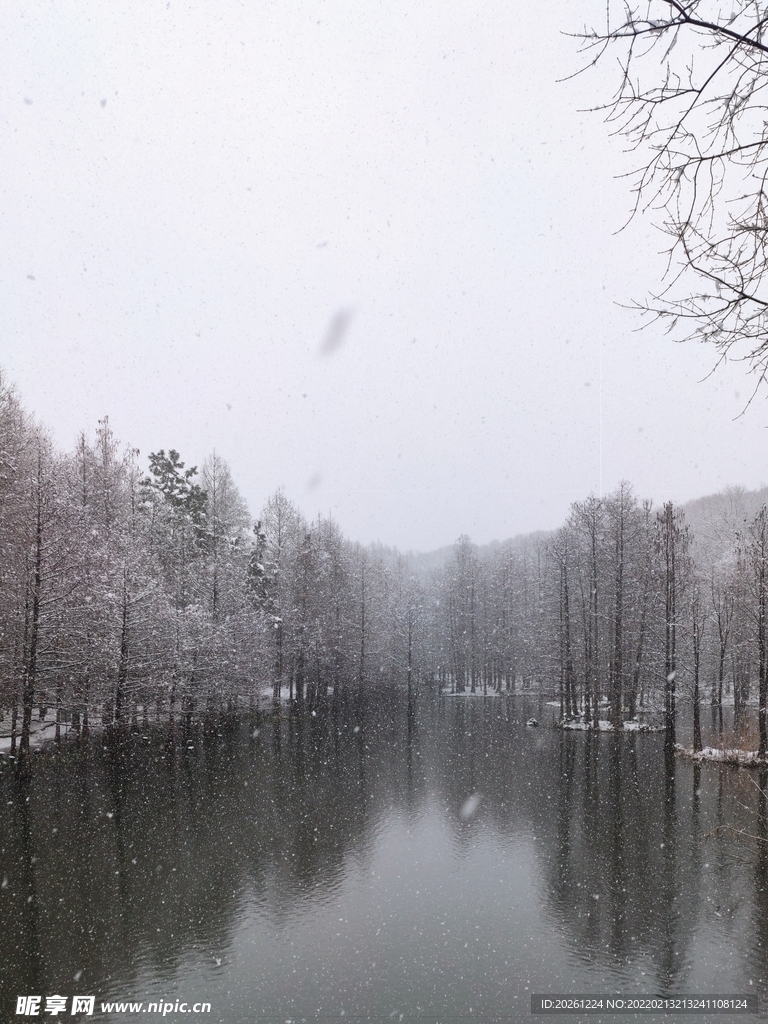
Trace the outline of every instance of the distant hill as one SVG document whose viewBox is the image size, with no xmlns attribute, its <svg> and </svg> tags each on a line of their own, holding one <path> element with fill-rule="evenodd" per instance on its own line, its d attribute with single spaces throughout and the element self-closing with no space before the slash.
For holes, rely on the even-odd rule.
<svg viewBox="0 0 768 1024">
<path fill-rule="evenodd" d="M 744 530 L 764 504 L 768 504 L 768 487 L 750 491 L 740 487 L 730 487 L 721 492 L 696 499 L 681 505 L 693 537 L 695 556 L 706 564 L 729 558 L 733 554 L 736 533 Z"/>
<path fill-rule="evenodd" d="M 401 552 L 396 549 L 379 544 L 371 544 L 367 548 L 388 565 L 394 565 L 400 557 L 417 572 L 427 574 L 443 567 L 453 555 L 455 545 L 448 545 L 426 552 Z M 531 533 L 518 535 L 505 541 L 494 540 L 484 545 L 475 545 L 479 557 L 483 559 L 498 552 L 503 547 L 509 545 L 515 550 L 534 545 L 541 541 L 545 541 L 552 535 L 552 531 L 536 531 Z"/>
<path fill-rule="evenodd" d="M 734 550 L 736 533 L 744 530 L 764 504 L 768 505 L 768 486 L 752 491 L 733 486 L 720 492 L 682 503 L 679 507 L 683 512 L 692 537 L 695 557 L 702 566 L 730 558 Z M 368 549 L 388 565 L 393 565 L 401 558 L 416 571 L 427 574 L 444 566 L 453 555 L 454 545 L 448 545 L 426 552 L 404 552 L 379 544 L 371 544 Z M 484 545 L 475 545 L 481 559 L 494 554 L 508 544 L 517 550 L 546 541 L 555 531 L 536 531 L 503 541 L 494 540 Z"/>
</svg>

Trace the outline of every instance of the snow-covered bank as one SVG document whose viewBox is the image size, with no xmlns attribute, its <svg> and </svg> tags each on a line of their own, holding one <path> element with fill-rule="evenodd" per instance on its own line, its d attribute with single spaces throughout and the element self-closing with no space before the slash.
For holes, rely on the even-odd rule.
<svg viewBox="0 0 768 1024">
<path fill-rule="evenodd" d="M 457 697 L 478 698 L 491 697 L 499 697 L 504 695 L 503 691 L 490 690 L 483 692 L 482 690 L 470 691 L 458 691 L 454 692 L 450 690 L 444 690 L 440 693 L 442 697 Z"/>
<path fill-rule="evenodd" d="M 33 720 L 30 727 L 30 749 L 41 749 L 47 743 L 53 740 L 55 729 L 55 721 L 39 721 Z M 10 723 L 8 723 L 8 732 L 0 735 L 0 754 L 9 754 L 11 750 L 12 740 L 10 732 Z M 17 748 L 20 741 L 21 731 L 21 721 L 19 720 L 17 728 Z M 63 737 L 67 734 L 67 727 L 62 724 L 61 731 Z"/>
<path fill-rule="evenodd" d="M 272 687 L 265 687 L 259 690 L 255 704 L 250 695 L 237 695 L 228 709 L 220 709 L 212 715 L 200 708 L 190 714 L 177 705 L 170 723 L 167 710 L 159 720 L 152 709 L 151 716 L 145 717 L 145 707 L 138 705 L 136 718 L 125 719 L 120 735 L 133 737 L 140 736 L 145 741 L 149 740 L 149 734 L 167 730 L 171 724 L 175 728 L 209 728 L 216 725 L 216 718 L 225 715 L 242 718 L 256 712 L 261 716 L 268 717 L 278 713 L 282 715 L 298 703 L 292 696 L 288 687 L 281 687 L 279 700 L 275 700 Z M 30 724 L 29 747 L 31 751 L 40 751 L 53 746 L 55 742 L 56 724 L 55 717 L 41 720 L 35 716 Z M 0 718 L 0 758 L 18 756 L 21 739 L 22 725 L 21 714 L 17 720 L 15 750 L 12 755 L 11 714 L 6 710 L 4 717 Z M 100 704 L 90 707 L 88 732 L 91 738 L 102 736 L 118 726 L 105 725 Z M 61 745 L 80 742 L 81 734 L 68 715 L 60 722 L 60 737 Z M 332 696 L 334 687 L 328 687 L 328 696 Z"/>
<path fill-rule="evenodd" d="M 652 732 L 663 731 L 663 726 L 657 725 L 652 725 L 646 722 L 641 722 L 635 719 L 623 722 L 622 728 L 624 732 Z M 589 731 L 594 729 L 592 722 L 587 722 L 580 719 L 556 723 L 558 727 L 566 730 Z M 605 732 L 610 732 L 614 731 L 614 727 L 611 722 L 604 720 L 599 720 L 598 725 L 598 731 Z"/>
<path fill-rule="evenodd" d="M 707 762 L 725 764 L 743 767 L 768 767 L 768 759 L 759 760 L 757 751 L 748 751 L 737 748 L 727 748 L 705 747 L 697 752 L 680 744 L 676 744 L 675 749 L 677 754 L 700 763 Z"/>
</svg>

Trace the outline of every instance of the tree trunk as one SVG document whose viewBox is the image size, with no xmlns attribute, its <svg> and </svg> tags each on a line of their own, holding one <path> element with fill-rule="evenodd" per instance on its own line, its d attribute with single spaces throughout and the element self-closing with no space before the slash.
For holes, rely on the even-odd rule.
<svg viewBox="0 0 768 1024">
<path fill-rule="evenodd" d="M 126 689 L 127 685 L 129 648 L 128 643 L 128 630 L 129 616 L 127 586 L 124 573 L 120 649 L 114 709 L 114 723 L 119 729 L 125 716 Z"/>
<path fill-rule="evenodd" d="M 768 515 L 764 505 L 757 519 L 756 553 L 757 557 L 758 639 L 758 655 L 759 707 L 758 711 L 759 737 L 758 758 L 764 761 L 768 745 L 767 725 L 768 679 L 768 669 L 766 653 L 766 553 L 768 522 Z"/>
<path fill-rule="evenodd" d="M 22 758 L 29 754 L 31 725 L 36 684 L 39 631 L 40 605 L 42 585 L 42 551 L 43 547 L 42 492 L 42 457 L 38 453 L 38 467 L 37 476 L 35 546 L 32 588 L 32 595 L 27 663 L 24 678 L 22 701 L 23 717 L 19 753 Z"/>
<path fill-rule="evenodd" d="M 613 653 L 611 702 L 612 706 L 612 723 L 614 730 L 621 730 L 623 725 L 622 716 L 622 707 L 623 695 L 622 691 L 623 661 L 622 656 L 623 634 L 623 572 L 624 550 L 624 508 L 620 507 L 618 511 L 619 521 L 617 525 L 616 548 L 616 563 L 614 613 L 614 649 Z"/>
<path fill-rule="evenodd" d="M 694 754 L 702 750 L 702 740 L 700 714 L 700 688 L 699 684 L 701 632 L 696 611 L 693 613 L 693 658 L 694 678 L 693 701 L 693 748 Z"/>
</svg>

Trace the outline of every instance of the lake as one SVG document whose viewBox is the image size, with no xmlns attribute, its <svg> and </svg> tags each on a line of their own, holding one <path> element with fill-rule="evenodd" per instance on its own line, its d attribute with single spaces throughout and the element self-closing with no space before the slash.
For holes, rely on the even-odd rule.
<svg viewBox="0 0 768 1024">
<path fill-rule="evenodd" d="M 164 733 L 137 735 L 118 750 L 100 745 L 35 753 L 24 776 L 5 758 L 0 773 L 3 922 L 0 944 L 3 1020 L 17 1020 L 17 996 L 40 995 L 42 1020 L 46 996 L 65 996 L 67 1020 L 74 995 L 95 997 L 93 1020 L 144 1021 L 165 1016 L 146 1006 L 172 1003 L 171 1020 L 189 1020 L 175 1005 L 209 1002 L 212 1010 L 193 1018 L 213 1022 L 380 1020 L 546 1020 L 530 1014 L 531 993 L 761 993 L 768 991 L 768 850 L 765 808 L 754 772 L 665 760 L 661 734 L 593 735 L 551 729 L 554 710 L 527 696 L 406 698 L 404 694 L 383 690 L 272 716 L 220 723 L 212 732 L 194 728 L 169 745 Z M 142 1002 L 141 1011 L 102 1012 L 101 1003 Z M 755 1016 L 708 1016 L 704 1020 L 749 1020 Z M 615 1018 L 573 1015 L 556 1020 L 603 1020 Z M 701 1019 L 643 1015 L 644 1020 Z M 534 713 L 542 726 L 525 726 Z"/>
</svg>

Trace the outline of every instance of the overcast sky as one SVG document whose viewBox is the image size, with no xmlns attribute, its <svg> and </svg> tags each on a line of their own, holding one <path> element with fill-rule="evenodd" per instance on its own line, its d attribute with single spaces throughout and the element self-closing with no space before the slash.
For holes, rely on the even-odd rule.
<svg viewBox="0 0 768 1024">
<path fill-rule="evenodd" d="M 765 481 L 766 405 L 762 397 L 738 420 L 751 387 L 742 367 L 726 367 L 702 382 L 715 361 L 712 349 L 674 343 L 618 304 L 644 298 L 663 274 L 662 237 L 644 220 L 617 234 L 630 208 L 630 184 L 618 176 L 636 165 L 598 115 L 578 111 L 607 98 L 616 84 L 611 66 L 567 83 L 557 81 L 580 66 L 576 43 L 561 34 L 600 20 L 603 4 L 368 0 L 170 0 L 32 2 L 6 9 L 0 51 L 0 362 L 28 407 L 67 449 L 107 413 L 116 435 L 143 453 L 175 447 L 190 465 L 215 449 L 226 458 L 254 514 L 279 485 L 310 516 L 331 512 L 351 538 L 425 550 L 453 542 L 464 531 L 479 543 L 560 525 L 571 502 L 629 479 L 643 498 L 685 500 L 735 484 L 756 487 Z"/>
</svg>

